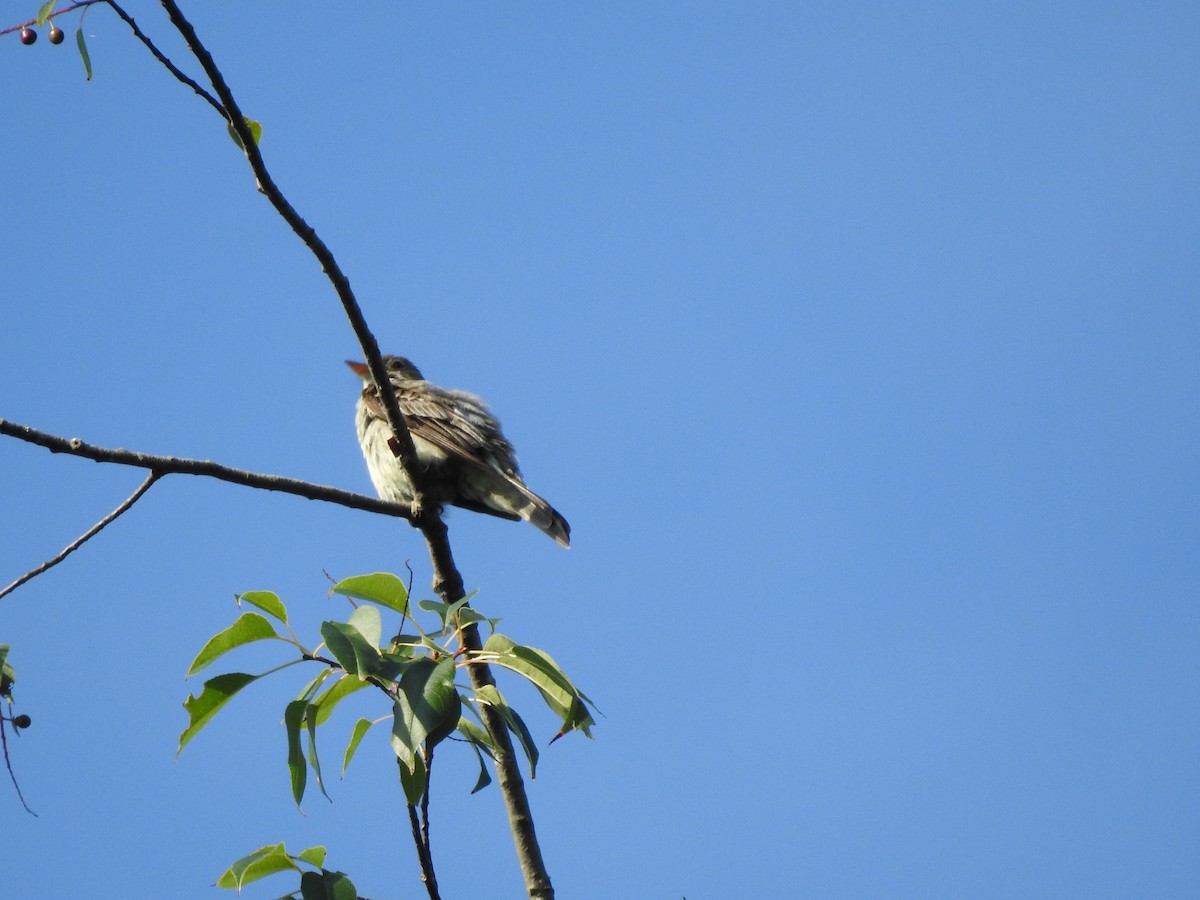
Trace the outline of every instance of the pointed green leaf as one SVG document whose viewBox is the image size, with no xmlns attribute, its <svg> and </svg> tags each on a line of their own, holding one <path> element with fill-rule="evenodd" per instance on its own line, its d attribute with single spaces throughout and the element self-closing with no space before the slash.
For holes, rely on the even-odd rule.
<svg viewBox="0 0 1200 900">
<path fill-rule="evenodd" d="M 82 27 L 76 30 L 76 39 L 77 45 L 85 70 L 86 80 L 92 80 L 92 68 Z"/>
<path fill-rule="evenodd" d="M 363 678 L 375 673 L 379 666 L 380 654 L 376 646 L 368 642 L 356 628 L 348 624 L 330 621 L 321 624 L 320 633 L 333 656 L 347 673 Z"/>
<path fill-rule="evenodd" d="M 193 661 L 187 672 L 185 677 L 189 677 L 204 669 L 216 659 L 233 648 L 264 639 L 279 638 L 272 625 L 262 615 L 246 611 L 232 625 L 211 638 Z"/>
<path fill-rule="evenodd" d="M 398 694 L 394 706 L 392 748 L 404 767 L 413 772 L 419 759 L 420 748 L 427 738 L 431 738 L 430 748 L 451 732 L 460 718 L 460 699 L 454 685 L 455 664 L 453 659 L 445 658 L 438 663 L 428 660 L 419 660 L 406 670 L 398 685 Z"/>
<path fill-rule="evenodd" d="M 378 648 L 382 641 L 382 625 L 381 614 L 376 606 L 364 605 L 355 609 L 349 618 L 348 624 L 357 630 L 372 647 Z"/>
<path fill-rule="evenodd" d="M 458 614 L 462 609 L 466 608 L 472 599 L 478 594 L 478 590 L 473 590 L 464 596 L 450 605 L 447 611 L 448 616 L 452 617 Z"/>
<path fill-rule="evenodd" d="M 491 783 L 492 779 L 486 765 L 480 746 L 475 742 L 471 740 L 470 745 L 475 753 L 480 768 L 480 772 L 476 782 L 470 793 L 473 794 L 485 788 Z"/>
<path fill-rule="evenodd" d="M 292 792 L 295 804 L 299 807 L 305 790 L 307 773 L 307 769 L 300 739 L 300 730 L 307 704 L 305 700 L 293 700 L 285 707 L 284 722 L 287 734 L 288 752 L 287 764 L 289 772 Z"/>
<path fill-rule="evenodd" d="M 217 886 L 226 889 L 234 888 L 240 890 L 245 885 L 280 871 L 289 870 L 301 871 L 286 852 L 283 843 L 265 846 L 233 863 L 217 880 Z"/>
<path fill-rule="evenodd" d="M 307 726 L 308 741 L 307 746 L 308 752 L 307 757 L 309 765 L 313 771 L 320 791 L 326 798 L 331 800 L 324 786 L 317 749 L 316 741 L 317 715 L 319 711 L 315 705 L 310 704 L 305 708 L 304 719 Z"/>
<path fill-rule="evenodd" d="M 468 743 L 477 744 L 481 746 L 490 753 L 493 745 L 490 735 L 482 728 L 464 717 L 460 719 L 457 728 L 459 732 Z"/>
<path fill-rule="evenodd" d="M 388 573 L 374 573 L 344 579 L 333 586 L 330 592 L 356 599 L 370 601 L 403 614 L 408 613 L 408 592 L 404 584 L 396 575 Z"/>
<path fill-rule="evenodd" d="M 529 762 L 531 779 L 536 777 L 536 768 L 540 755 L 537 745 L 522 718 L 508 704 L 495 685 L 485 685 L 476 692 L 477 699 L 494 707 L 502 716 L 508 729 L 516 736 Z M 490 735 L 487 746 L 491 746 Z"/>
<path fill-rule="evenodd" d="M 469 607 L 461 608 L 457 613 L 457 623 L 460 628 L 472 624 L 488 623 L 490 633 L 494 632 L 497 625 L 501 620 L 498 618 L 488 618 L 473 608 Z"/>
<path fill-rule="evenodd" d="M 399 775 L 408 805 L 414 806 L 421 802 L 427 788 L 427 771 L 423 757 L 416 755 L 414 767 L 411 771 L 398 758 L 398 767 Z"/>
<path fill-rule="evenodd" d="M 316 700 L 315 704 L 318 708 L 315 719 L 315 724 L 319 726 L 327 721 L 339 702 L 347 696 L 359 690 L 368 686 L 369 682 L 342 675 Z"/>
<path fill-rule="evenodd" d="M 318 845 L 306 849 L 300 852 L 295 858 L 311 864 L 317 867 L 322 867 L 326 858 L 327 850 L 324 846 Z"/>
<path fill-rule="evenodd" d="M 362 739 L 375 722 L 364 718 L 360 718 L 354 727 L 350 741 L 345 752 L 342 770 L 342 775 L 344 778 L 346 770 Z"/>
<path fill-rule="evenodd" d="M 524 676 L 539 690 L 548 706 L 563 719 L 562 731 L 578 728 L 590 737 L 590 727 L 594 722 L 586 707 L 592 702 L 577 689 L 554 660 L 547 654 L 534 648 L 516 644 L 505 636 L 497 633 L 488 638 L 483 647 L 484 656 L 495 654 L 492 662 Z"/>
<path fill-rule="evenodd" d="M 186 745 L 216 714 L 237 693 L 247 685 L 261 677 L 243 673 L 228 673 L 212 678 L 204 683 L 203 690 L 199 697 L 189 696 L 183 704 L 189 715 L 189 725 L 180 735 L 177 756 Z"/>
<path fill-rule="evenodd" d="M 333 674 L 335 670 L 330 668 L 325 668 L 320 671 L 299 693 L 295 698 L 297 700 L 302 700 L 307 703 L 311 702 L 324 682 Z"/>
<path fill-rule="evenodd" d="M 287 609 L 276 593 L 268 591 L 252 591 L 235 596 L 238 603 L 247 603 L 260 609 L 287 625 Z"/>
<path fill-rule="evenodd" d="M 449 606 L 442 602 L 429 599 L 418 600 L 418 607 L 427 612 L 432 612 L 437 615 L 442 626 L 444 627 L 448 620 L 448 614 Z"/>
<path fill-rule="evenodd" d="M 38 27 L 43 27 L 49 21 L 50 15 L 53 11 L 56 4 L 57 0 L 51 0 L 42 4 L 38 11 L 36 18 L 36 23 Z"/>
</svg>

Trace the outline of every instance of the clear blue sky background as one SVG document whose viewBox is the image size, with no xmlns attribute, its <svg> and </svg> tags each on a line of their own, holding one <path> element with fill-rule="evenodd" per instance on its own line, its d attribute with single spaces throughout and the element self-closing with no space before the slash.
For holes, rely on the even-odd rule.
<svg viewBox="0 0 1200 900">
<path fill-rule="evenodd" d="M 248 114 L 264 122 L 263 153 L 282 188 L 338 255 L 384 348 L 411 356 L 434 381 L 484 394 L 520 450 L 528 481 L 571 519 L 576 545 L 567 553 L 531 528 L 455 511 L 450 530 L 465 579 L 512 636 L 550 651 L 605 711 L 592 742 L 574 734 L 546 751 L 530 795 L 550 872 L 562 898 L 895 897 L 1193 897 L 1200 894 L 1200 507 L 1197 476 L 1200 307 L 1200 5 L 1179 3 L 294 4 L 187 4 Z M 216 114 L 154 62 L 109 10 L 93 8 L 85 22 L 96 78 L 87 84 L 71 38 L 61 47 L 1 39 L 4 281 L 0 417 L 106 445 L 198 458 L 370 491 L 351 423 L 358 381 L 341 363 L 359 351 L 320 269 L 264 201 Z M 287 788 L 281 709 L 303 682 L 293 671 L 249 690 L 174 761 L 190 657 L 235 615 L 234 592 L 276 589 L 307 637 L 344 608 L 326 598 L 326 577 L 414 566 L 419 596 L 429 596 L 424 545 L 400 522 L 288 497 L 173 476 L 68 562 L 0 602 L 0 639 L 13 645 L 18 705 L 35 723 L 9 750 L 35 820 L 2 782 L 5 896 L 217 898 L 213 880 L 230 861 L 265 843 L 323 844 L 370 898 L 423 897 L 384 732 L 372 733 L 344 781 L 295 810 Z M 129 494 L 143 476 L 0 439 L 0 583 L 50 556 Z M 497 791 L 471 796 L 473 755 L 453 746 L 438 756 L 432 830 L 445 897 L 516 898 L 522 891 Z M 156 3 L 129 3 L 140 24 L 194 75 Z M 542 741 L 556 724 L 513 685 Z M 327 760 L 354 721 L 350 711 L 331 724 Z M 271 649 L 230 659 L 231 668 L 269 665 Z M 30 3 L 2 3 L 6 26 L 33 14 Z M 274 878 L 246 894 L 274 898 L 293 885 Z"/>
</svg>

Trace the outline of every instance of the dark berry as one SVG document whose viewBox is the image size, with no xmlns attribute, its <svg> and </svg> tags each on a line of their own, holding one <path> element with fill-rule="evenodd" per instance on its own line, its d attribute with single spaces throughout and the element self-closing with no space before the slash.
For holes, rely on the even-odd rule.
<svg viewBox="0 0 1200 900">
<path fill-rule="evenodd" d="M 31 717 L 25 714 L 17 715 L 12 721 L 15 728 L 22 729 L 30 727 L 31 723 Z"/>
<path fill-rule="evenodd" d="M 21 42 L 26 45 L 32 45 L 37 39 L 37 31 L 27 27 L 22 29 L 20 36 Z"/>
<path fill-rule="evenodd" d="M 51 43 L 56 45 L 61 44 L 64 39 L 64 32 L 59 28 L 53 25 L 48 33 L 48 39 Z"/>
</svg>

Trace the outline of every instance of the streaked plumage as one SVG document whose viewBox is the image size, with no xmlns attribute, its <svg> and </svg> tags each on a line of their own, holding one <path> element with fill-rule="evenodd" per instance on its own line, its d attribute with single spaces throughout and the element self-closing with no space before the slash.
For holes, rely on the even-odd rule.
<svg viewBox="0 0 1200 900">
<path fill-rule="evenodd" d="M 525 519 L 568 548 L 570 525 L 548 502 L 527 488 L 521 477 L 513 448 L 501 432 L 499 423 L 479 397 L 463 391 L 440 388 L 429 383 L 408 359 L 387 355 L 383 359 L 417 452 L 418 461 L 425 467 L 421 477 L 427 501 L 441 506 L 447 504 L 512 520 Z M 356 429 L 372 481 L 380 498 L 407 504 L 414 500 L 411 486 L 388 442 L 392 435 L 382 404 L 365 364 L 347 363 L 365 382 L 357 406 Z"/>
</svg>

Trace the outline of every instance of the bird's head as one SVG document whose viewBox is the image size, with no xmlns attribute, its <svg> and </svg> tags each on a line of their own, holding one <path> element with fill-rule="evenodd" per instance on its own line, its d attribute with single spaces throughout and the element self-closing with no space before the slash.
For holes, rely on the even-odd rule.
<svg viewBox="0 0 1200 900">
<path fill-rule="evenodd" d="M 394 383 L 408 381 L 423 381 L 424 379 L 417 367 L 404 357 L 388 355 L 382 358 L 390 379 Z M 345 362 L 364 382 L 370 383 L 371 379 L 369 368 L 364 363 L 352 361 Z"/>
</svg>

